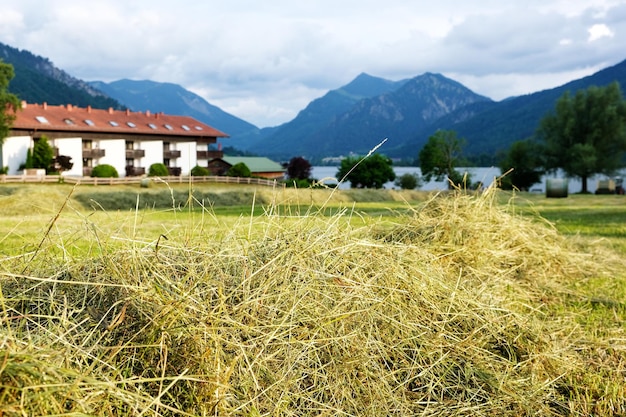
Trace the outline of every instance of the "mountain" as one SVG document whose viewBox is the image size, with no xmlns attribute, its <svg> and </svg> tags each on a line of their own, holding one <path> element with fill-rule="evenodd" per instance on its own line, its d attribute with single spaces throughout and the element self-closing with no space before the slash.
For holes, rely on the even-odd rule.
<svg viewBox="0 0 626 417">
<path fill-rule="evenodd" d="M 123 109 L 122 104 L 90 86 L 85 82 L 71 76 L 64 71 L 57 68 L 47 59 L 33 54 L 25 50 L 20 50 L 0 43 L 0 60 L 13 66 L 15 75 L 8 88 L 9 92 L 15 94 L 22 100 L 32 103 L 41 103 L 46 102 L 52 105 L 60 105 L 71 104 L 83 107 L 90 105 L 94 108 L 106 109 L 110 107 L 117 109 Z"/>
<path fill-rule="evenodd" d="M 256 126 L 232 115 L 209 103 L 201 97 L 185 89 L 179 85 L 170 83 L 161 83 L 147 80 L 139 81 L 125 79 L 107 83 L 96 81 L 90 82 L 91 86 L 114 98 L 134 111 L 143 111 L 162 112 L 170 114 L 190 116 L 215 128 L 226 133 L 231 137 L 260 131 Z M 225 143 L 228 146 L 234 146 L 228 138 Z"/>
<path fill-rule="evenodd" d="M 395 83 L 385 80 L 386 90 L 368 90 L 375 95 L 368 97 L 349 95 L 350 100 L 344 98 L 354 86 L 363 85 L 359 77 L 342 89 L 329 92 L 326 96 L 313 102 L 292 121 L 264 139 L 250 150 L 277 159 L 284 159 L 294 155 L 302 155 L 313 160 L 328 156 L 346 155 L 350 153 L 365 154 L 385 138 L 389 138 L 388 146 L 398 146 L 424 127 L 443 116 L 474 103 L 490 103 L 490 99 L 474 93 L 459 83 L 438 74 L 427 73 L 411 79 Z"/>
<path fill-rule="evenodd" d="M 335 118 L 348 111 L 361 100 L 383 94 L 400 88 L 407 80 L 391 81 L 381 78 L 372 76 L 361 72 L 354 80 L 342 87 L 330 91 L 323 96 L 314 100 L 291 121 L 271 129 L 264 129 L 255 144 L 249 145 L 249 149 L 253 152 L 267 156 L 279 157 L 277 159 L 288 159 L 293 156 L 303 154 L 296 149 L 297 145 L 293 143 L 296 137 L 298 142 L 306 142 L 310 136 L 332 123 Z M 234 147 L 239 145 L 238 138 L 233 138 Z"/>
<path fill-rule="evenodd" d="M 453 130 L 461 137 L 466 138 L 467 142 L 465 153 L 471 159 L 493 164 L 498 153 L 505 151 L 513 142 L 531 137 L 535 134 L 542 118 L 555 107 L 556 101 L 568 90 L 574 95 L 576 91 L 593 86 L 605 86 L 616 81 L 622 86 L 626 86 L 626 60 L 613 66 L 606 68 L 586 77 L 572 81 L 558 87 L 507 99 L 499 102 L 477 103 L 457 110 L 437 120 L 433 123 L 416 132 L 414 136 L 403 145 L 389 151 L 390 156 L 401 156 L 421 148 L 429 136 L 438 129 Z"/>
</svg>

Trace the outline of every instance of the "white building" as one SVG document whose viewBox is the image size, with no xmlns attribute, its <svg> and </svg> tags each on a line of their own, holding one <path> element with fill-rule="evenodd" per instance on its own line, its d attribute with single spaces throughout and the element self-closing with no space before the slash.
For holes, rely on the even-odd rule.
<svg viewBox="0 0 626 417">
<path fill-rule="evenodd" d="M 228 135 L 188 116 L 177 116 L 160 113 L 122 111 L 80 108 L 71 105 L 59 106 L 28 104 L 23 101 L 8 137 L 4 140 L 1 151 L 2 167 L 8 167 L 8 175 L 18 174 L 20 166 L 25 163 L 28 150 L 42 137 L 46 137 L 57 155 L 69 156 L 73 165 L 71 170 L 63 172 L 63 175 L 80 176 L 89 176 L 93 167 L 102 164 L 109 164 L 115 167 L 120 176 L 143 175 L 153 163 L 164 163 L 173 175 L 188 175 L 195 165 L 207 166 L 209 160 L 222 157 L 222 152 L 208 149 L 210 145 L 216 143 L 218 137 L 228 137 Z"/>
</svg>

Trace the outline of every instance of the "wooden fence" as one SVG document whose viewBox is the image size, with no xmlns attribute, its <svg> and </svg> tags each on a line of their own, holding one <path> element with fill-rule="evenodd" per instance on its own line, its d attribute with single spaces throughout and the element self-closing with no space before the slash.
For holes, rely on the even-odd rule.
<svg viewBox="0 0 626 417">
<path fill-rule="evenodd" d="M 100 185 L 143 184 L 148 185 L 150 181 L 157 182 L 162 182 L 170 184 L 209 183 L 244 184 L 253 185 L 268 186 L 273 187 L 277 185 L 277 180 L 273 180 L 258 178 L 249 178 L 222 176 L 177 176 L 155 177 L 135 177 L 113 178 L 81 177 L 50 175 L 29 176 L 27 175 L 0 175 L 0 183 L 59 183 L 89 185 Z"/>
</svg>

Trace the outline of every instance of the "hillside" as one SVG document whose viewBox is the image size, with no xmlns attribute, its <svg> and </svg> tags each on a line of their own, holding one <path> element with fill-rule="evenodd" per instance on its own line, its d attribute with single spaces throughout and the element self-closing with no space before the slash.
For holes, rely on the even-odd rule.
<svg viewBox="0 0 626 417">
<path fill-rule="evenodd" d="M 623 90 L 626 85 L 626 60 L 616 65 L 609 67 L 589 76 L 569 82 L 559 87 L 488 104 L 483 103 L 462 108 L 445 116 L 420 130 L 408 141 L 404 145 L 390 151 L 390 155 L 401 156 L 412 150 L 421 148 L 431 134 L 438 129 L 455 130 L 459 136 L 467 139 L 466 154 L 475 159 L 486 160 L 485 156 L 491 156 L 492 160 L 495 154 L 507 150 L 512 142 L 533 136 L 542 118 L 553 109 L 556 102 L 561 95 L 567 91 L 575 92 L 593 86 L 605 86 L 615 81 L 619 82 Z M 467 117 L 467 113 L 474 113 L 471 117 Z"/>
<path fill-rule="evenodd" d="M 102 91 L 135 111 L 149 111 L 189 116 L 193 117 L 230 135 L 231 137 L 257 131 L 259 130 L 256 126 L 232 115 L 209 103 L 201 97 L 176 84 L 170 83 L 161 83 L 147 80 L 139 81 L 125 79 L 107 83 L 96 81 L 90 82 L 90 85 Z M 230 139 L 226 139 L 226 145 L 232 146 Z"/>
<path fill-rule="evenodd" d="M 15 77 L 10 83 L 9 88 L 10 92 L 17 95 L 20 99 L 32 103 L 41 103 L 46 102 L 52 105 L 60 105 L 71 104 L 83 107 L 89 105 L 95 108 L 105 109 L 111 107 L 118 109 L 123 108 L 119 102 L 111 98 L 84 82 L 71 76 L 64 71 L 57 68 L 47 59 L 33 54 L 25 50 L 20 50 L 0 43 L 0 60 L 10 64 L 14 67 Z"/>
<path fill-rule="evenodd" d="M 384 138 L 389 138 L 389 146 L 396 146 L 425 126 L 454 111 L 473 103 L 490 102 L 488 98 L 476 94 L 457 82 L 438 74 L 427 73 L 397 84 L 389 84 L 399 87 L 371 97 L 351 101 L 343 100 L 344 107 L 335 106 L 331 115 L 328 103 L 332 97 L 335 103 L 339 102 L 340 93 L 330 92 L 324 98 L 324 106 L 316 113 L 316 101 L 310 104 L 307 111 L 300 114 L 290 125 L 289 131 L 281 130 L 263 140 L 262 144 L 251 149 L 277 159 L 284 159 L 292 155 L 303 155 L 313 160 L 329 156 L 337 156 L 352 153 L 365 154 Z M 325 118 L 319 117 L 309 124 L 304 123 L 305 116 L 324 114 Z"/>
</svg>

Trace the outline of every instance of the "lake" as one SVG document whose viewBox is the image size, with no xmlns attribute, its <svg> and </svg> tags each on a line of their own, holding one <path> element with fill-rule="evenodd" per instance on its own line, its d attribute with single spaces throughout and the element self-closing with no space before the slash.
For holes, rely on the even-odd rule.
<svg viewBox="0 0 626 417">
<path fill-rule="evenodd" d="M 472 183 L 480 181 L 486 186 L 491 185 L 495 178 L 499 177 L 501 173 L 500 169 L 496 167 L 460 167 L 456 169 L 460 172 L 467 172 L 471 174 L 471 179 Z M 326 179 L 323 181 L 328 184 L 335 184 L 339 181 L 335 177 L 338 170 L 338 166 L 314 166 L 312 170 L 312 177 L 318 180 Z M 545 194 L 546 182 L 547 178 L 565 178 L 561 171 L 554 174 L 544 175 L 541 182 L 533 185 L 531 191 Z M 447 190 L 447 181 L 431 181 L 425 184 L 419 189 L 428 191 L 439 190 Z M 393 167 L 397 177 L 407 173 L 416 173 L 421 176 L 421 171 L 419 167 Z M 570 178 L 568 184 L 569 193 L 576 193 L 581 191 L 581 181 L 576 178 Z M 588 190 L 593 193 L 597 187 L 597 181 L 606 177 L 602 175 L 592 176 L 588 181 Z M 385 184 L 384 188 L 389 189 L 398 188 L 392 181 Z M 346 182 L 339 185 L 339 189 L 350 189 L 350 183 Z M 626 171 L 621 171 L 620 176 L 625 177 Z"/>
</svg>

